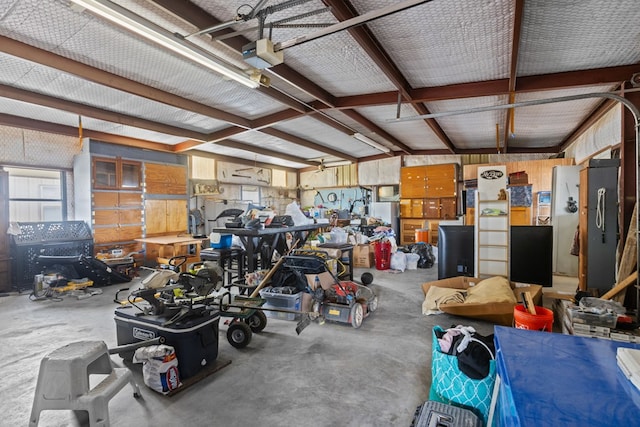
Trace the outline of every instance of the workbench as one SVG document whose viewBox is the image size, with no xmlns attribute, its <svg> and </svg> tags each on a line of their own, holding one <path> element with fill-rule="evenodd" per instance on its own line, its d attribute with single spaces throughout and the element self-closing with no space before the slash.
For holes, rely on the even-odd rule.
<svg viewBox="0 0 640 427">
<path fill-rule="evenodd" d="M 271 260 L 275 249 L 278 249 L 281 255 L 284 255 L 283 251 L 286 246 L 286 234 L 291 233 L 293 242 L 297 242 L 297 247 L 302 247 L 306 241 L 310 233 L 323 227 L 327 226 L 327 224 L 308 224 L 286 227 L 269 227 L 256 229 L 238 228 L 212 228 L 211 233 L 232 234 L 238 236 L 244 246 L 246 253 L 246 272 L 253 272 L 259 268 L 264 269 L 269 269 L 272 264 Z"/>
<path fill-rule="evenodd" d="M 182 236 L 162 236 L 142 238 L 135 239 L 135 241 L 143 243 L 147 245 L 158 245 L 158 256 L 157 260 L 158 264 L 168 264 L 171 257 L 183 255 L 187 256 L 187 260 L 183 267 L 183 271 L 189 263 L 200 262 L 200 250 L 202 243 L 207 238 L 195 238 L 190 235 Z"/>
</svg>

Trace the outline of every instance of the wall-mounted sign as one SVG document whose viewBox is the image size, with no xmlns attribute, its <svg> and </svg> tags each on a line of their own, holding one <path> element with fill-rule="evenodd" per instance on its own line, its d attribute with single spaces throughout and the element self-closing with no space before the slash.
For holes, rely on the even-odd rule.
<svg viewBox="0 0 640 427">
<path fill-rule="evenodd" d="M 479 174 L 481 179 L 494 180 L 502 178 L 505 174 L 501 171 L 496 169 L 491 169 L 483 171 Z"/>
</svg>

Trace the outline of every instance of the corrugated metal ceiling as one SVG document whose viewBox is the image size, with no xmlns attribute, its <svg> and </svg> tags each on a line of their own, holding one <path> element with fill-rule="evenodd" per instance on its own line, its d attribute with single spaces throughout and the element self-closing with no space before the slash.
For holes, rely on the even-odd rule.
<svg viewBox="0 0 640 427">
<path fill-rule="evenodd" d="M 200 150 L 230 157 L 275 164 L 287 168 L 305 168 L 320 160 L 387 158 L 383 152 L 351 137 L 358 132 L 392 149 L 392 154 L 496 153 L 498 145 L 505 152 L 559 152 L 602 101 L 595 99 L 517 108 L 511 120 L 508 109 L 393 123 L 398 110 L 403 118 L 533 99 L 614 90 L 640 70 L 640 11 L 635 0 L 620 0 L 613 8 L 607 0 L 590 0 L 563 2 L 512 0 L 405 1 L 379 0 L 232 0 L 198 0 L 179 2 L 168 0 L 95 0 L 109 7 L 119 6 L 180 37 L 251 13 L 251 6 L 262 4 L 263 34 L 277 44 L 289 42 L 295 45 L 284 49 L 284 63 L 259 71 L 242 60 L 241 47 L 259 38 L 258 19 L 242 21 L 215 32 L 185 38 L 190 43 L 246 74 L 255 72 L 271 78 L 271 83 L 252 90 L 182 57 L 80 7 L 71 0 L 20 0 L 0 3 L 0 124 L 21 126 L 28 117 L 33 129 L 70 134 L 77 132 L 77 116 L 82 116 L 84 129 L 107 141 L 137 145 L 149 141 L 168 151 Z M 365 23 L 302 43 L 300 39 L 361 18 L 366 17 Z M 272 28 L 268 25 L 285 20 L 287 25 Z M 392 13 L 381 13 L 395 7 L 405 9 Z"/>
</svg>

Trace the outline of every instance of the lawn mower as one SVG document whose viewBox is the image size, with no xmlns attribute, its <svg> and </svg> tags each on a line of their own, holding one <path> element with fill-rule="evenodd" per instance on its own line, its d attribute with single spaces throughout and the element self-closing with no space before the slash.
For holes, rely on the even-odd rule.
<svg viewBox="0 0 640 427">
<path fill-rule="evenodd" d="M 364 319 L 376 310 L 378 305 L 378 299 L 374 292 L 366 286 L 372 282 L 372 277 L 370 273 L 364 273 L 361 279 L 362 284 L 347 280 L 339 280 L 331 269 L 327 267 L 326 258 L 321 251 L 300 251 L 291 255 L 287 255 L 283 264 L 283 268 L 299 272 L 309 277 L 315 275 L 312 286 L 308 286 L 312 294 L 313 304 L 312 313 L 302 320 L 297 329 L 301 330 L 312 320 L 318 319 L 321 324 L 328 320 L 338 322 L 349 323 L 356 329 L 361 327 Z"/>
</svg>

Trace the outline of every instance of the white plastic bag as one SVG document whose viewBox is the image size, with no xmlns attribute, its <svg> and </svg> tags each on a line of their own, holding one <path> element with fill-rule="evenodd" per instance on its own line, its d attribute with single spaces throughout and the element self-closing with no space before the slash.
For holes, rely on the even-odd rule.
<svg viewBox="0 0 640 427">
<path fill-rule="evenodd" d="M 390 263 L 390 267 L 392 270 L 396 270 L 404 272 L 407 266 L 406 254 L 401 251 L 397 251 L 392 254 Z"/>
<path fill-rule="evenodd" d="M 143 363 L 143 377 L 145 385 L 153 390 L 163 394 L 167 394 L 178 388 L 182 385 L 179 376 L 177 356 L 173 347 L 165 345 L 153 345 L 139 348 L 134 352 L 133 363 Z"/>
<path fill-rule="evenodd" d="M 296 201 L 294 201 L 287 205 L 285 211 L 285 215 L 289 215 L 293 219 L 294 225 L 304 225 L 308 224 L 313 223 L 313 219 L 307 218 L 304 214 L 299 206 Z"/>
</svg>

